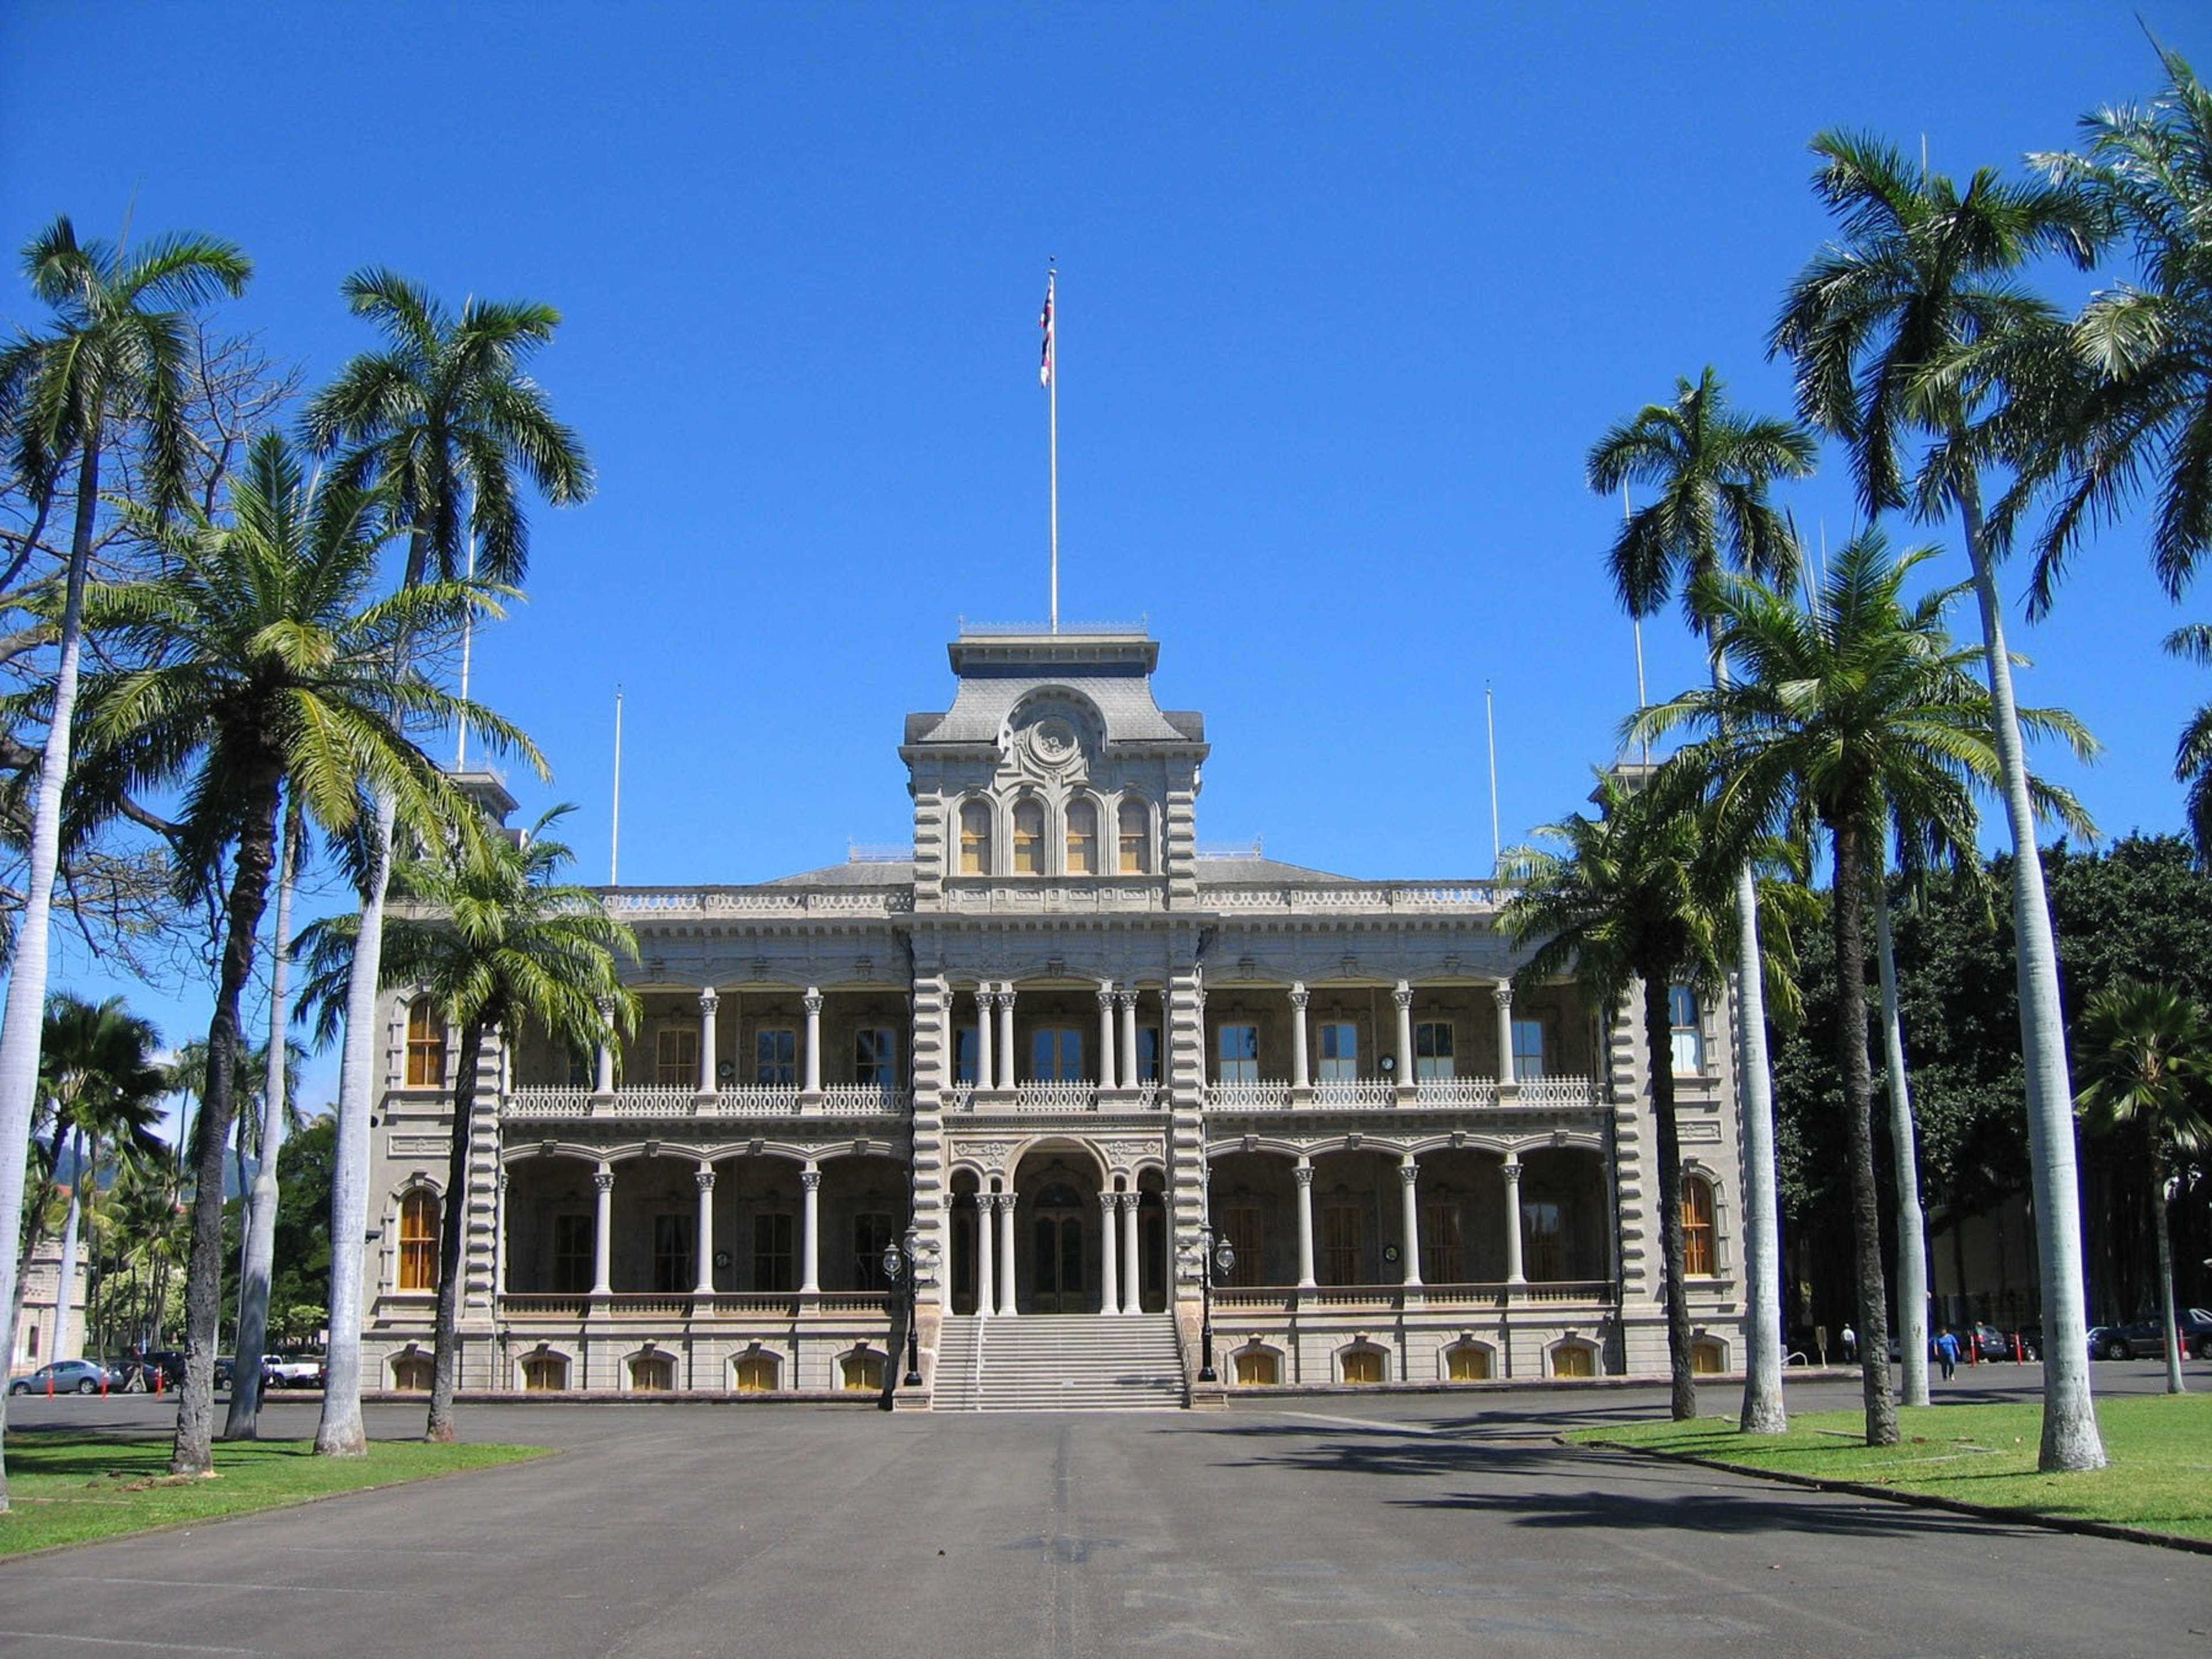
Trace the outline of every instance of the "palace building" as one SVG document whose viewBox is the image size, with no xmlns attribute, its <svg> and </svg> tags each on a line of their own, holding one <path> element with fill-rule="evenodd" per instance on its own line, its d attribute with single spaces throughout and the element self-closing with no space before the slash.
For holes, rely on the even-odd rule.
<svg viewBox="0 0 2212 1659">
<path fill-rule="evenodd" d="M 868 1395 L 903 1408 L 1203 1404 L 1218 1396 L 1200 1377 L 1206 1310 L 1221 1389 L 1664 1374 L 1667 1367 L 1653 1127 L 1641 1034 L 1561 983 L 1520 987 L 1493 881 L 1366 881 L 1200 845 L 1196 810 L 1207 748 L 1202 717 L 1155 701 L 1158 644 L 1140 630 L 965 630 L 951 647 L 951 705 L 905 720 L 913 845 L 759 884 L 607 889 L 605 902 L 637 934 L 641 1024 L 621 1050 L 572 1055 L 526 1030 L 486 1049 L 471 1158 L 462 1323 L 465 1390 Z M 366 1294 L 364 1381 L 400 1391 L 428 1387 L 453 1052 L 425 1001 L 387 996 Z M 1691 1298 L 1701 1370 L 1740 1366 L 1739 1147 L 1727 1012 L 1678 988 L 1671 1066 L 1680 1091 Z M 910 1292 L 921 1384 L 904 1382 Z M 471 781 L 500 817 L 514 804 L 483 774 Z"/>
</svg>

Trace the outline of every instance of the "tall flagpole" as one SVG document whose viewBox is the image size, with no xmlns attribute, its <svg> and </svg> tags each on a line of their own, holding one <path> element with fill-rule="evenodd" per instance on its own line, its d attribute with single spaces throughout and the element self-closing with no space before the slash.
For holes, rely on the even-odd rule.
<svg viewBox="0 0 2212 1659">
<path fill-rule="evenodd" d="M 1050 632 L 1057 634 L 1059 609 L 1058 548 L 1056 319 L 1054 314 L 1056 270 L 1048 262 L 1048 292 L 1040 323 L 1043 336 L 1040 374 L 1048 394 L 1050 538 L 1050 576 L 1049 603 Z"/>
<path fill-rule="evenodd" d="M 612 802 L 610 859 L 610 886 L 618 885 L 618 860 L 623 710 L 623 690 L 618 683 L 615 705 Z"/>
<path fill-rule="evenodd" d="M 1493 842 L 1493 879 L 1498 876 L 1502 856 L 1497 774 L 1494 714 L 1494 695 L 1489 683 L 1486 681 L 1486 719 L 1488 738 L 1489 775 Z"/>
</svg>

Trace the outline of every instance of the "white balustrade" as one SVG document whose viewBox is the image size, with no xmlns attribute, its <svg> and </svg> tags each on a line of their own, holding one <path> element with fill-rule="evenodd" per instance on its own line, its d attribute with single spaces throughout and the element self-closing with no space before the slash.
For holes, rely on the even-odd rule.
<svg viewBox="0 0 2212 1659">
<path fill-rule="evenodd" d="M 1525 1080 L 1517 1085 L 1519 1103 L 1524 1106 L 1558 1108 L 1594 1108 L 1601 1103 L 1592 1079 L 1584 1077 L 1562 1076 Z"/>
<path fill-rule="evenodd" d="M 1277 1109 L 1288 1105 L 1290 1085 L 1284 1080 L 1231 1080 L 1213 1082 L 1207 1088 L 1207 1103 L 1210 1109 L 1220 1110 Z"/>
<path fill-rule="evenodd" d="M 1477 1079 L 1425 1079 L 1417 1081 L 1415 1104 L 1423 1107 L 1477 1109 L 1492 1107 L 1497 1103 L 1498 1085 L 1494 1080 Z"/>
<path fill-rule="evenodd" d="M 590 1089 L 579 1086 L 559 1087 L 529 1087 L 514 1089 L 501 1103 L 501 1117 L 508 1119 L 568 1118 L 587 1116 L 592 1097 Z"/>
<path fill-rule="evenodd" d="M 1326 1080 L 1315 1085 L 1314 1105 L 1327 1109 L 1388 1109 L 1395 1106 L 1396 1091 L 1395 1084 L 1379 1079 Z"/>
<path fill-rule="evenodd" d="M 1085 1079 L 1024 1082 L 1016 1086 L 1014 1103 L 1018 1109 L 1052 1111 L 1088 1111 L 1095 1109 L 1097 1085 Z"/>
<path fill-rule="evenodd" d="M 908 1098 L 906 1091 L 889 1085 L 832 1085 L 821 1091 L 823 1112 L 830 1115 L 893 1115 L 904 1113 Z"/>
</svg>

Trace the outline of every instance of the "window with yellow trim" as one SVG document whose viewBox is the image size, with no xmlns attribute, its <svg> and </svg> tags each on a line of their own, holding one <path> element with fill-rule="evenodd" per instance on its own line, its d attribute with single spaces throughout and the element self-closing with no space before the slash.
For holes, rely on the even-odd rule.
<svg viewBox="0 0 2212 1659">
<path fill-rule="evenodd" d="M 1119 872 L 1125 874 L 1148 873 L 1152 860 L 1149 810 L 1142 800 L 1125 799 L 1118 807 Z"/>
<path fill-rule="evenodd" d="M 405 1080 L 408 1087 L 440 1087 L 445 1079 L 447 1036 L 445 1025 L 428 995 L 416 998 L 408 1006 Z"/>
<path fill-rule="evenodd" d="M 544 1353 L 526 1356 L 521 1362 L 524 1391 L 528 1392 L 558 1392 L 567 1389 L 568 1369 L 567 1358 L 557 1354 Z"/>
<path fill-rule="evenodd" d="M 842 1386 L 846 1391 L 880 1392 L 884 1384 L 884 1356 L 872 1352 L 860 1351 L 844 1357 L 841 1363 Z"/>
<path fill-rule="evenodd" d="M 407 1194 L 401 1202 L 398 1220 L 399 1253 L 398 1289 L 404 1291 L 434 1291 L 438 1281 L 438 1258 L 441 1221 L 437 1195 L 420 1188 Z"/>
<path fill-rule="evenodd" d="M 1088 875 L 1098 872 L 1098 829 L 1097 806 L 1087 799 L 1079 799 L 1069 803 L 1066 815 L 1066 873 L 1073 875 Z"/>
<path fill-rule="evenodd" d="M 989 874 L 992 857 L 991 810 L 988 802 L 971 799 L 963 803 L 960 810 L 960 872 L 964 874 Z"/>
<path fill-rule="evenodd" d="M 635 1392 L 668 1392 L 673 1390 L 675 1384 L 674 1357 L 656 1353 L 647 1353 L 633 1357 L 629 1363 L 629 1389 Z"/>
<path fill-rule="evenodd" d="M 1340 1380 L 1348 1384 L 1380 1384 L 1384 1381 L 1383 1354 L 1380 1349 L 1370 1347 L 1346 1350 L 1340 1357 Z"/>
<path fill-rule="evenodd" d="M 1684 1237 L 1684 1271 L 1686 1277 L 1711 1276 L 1715 1272 L 1715 1237 L 1713 1191 L 1710 1182 L 1697 1176 L 1686 1176 L 1682 1182 L 1680 1208 Z"/>
<path fill-rule="evenodd" d="M 695 1027 L 684 1026 L 660 1030 L 656 1037 L 656 1085 L 665 1088 L 696 1088 L 699 1083 L 698 1032 Z"/>
<path fill-rule="evenodd" d="M 1455 1382 L 1489 1381 L 1492 1376 L 1490 1353 L 1486 1349 L 1474 1344 L 1462 1344 L 1449 1349 L 1445 1354 L 1447 1380 Z"/>
<path fill-rule="evenodd" d="M 1238 1352 L 1233 1357 L 1235 1382 L 1241 1386 L 1273 1386 L 1279 1384 L 1281 1379 L 1279 1361 L 1276 1354 L 1262 1348 Z"/>
<path fill-rule="evenodd" d="M 392 1360 L 392 1387 L 398 1392 L 428 1393 L 432 1388 L 434 1366 L 431 1358 L 420 1354 L 402 1354 Z"/>
<path fill-rule="evenodd" d="M 1042 874 L 1044 871 L 1044 812 L 1042 804 L 1030 799 L 1017 803 L 1012 812 L 1013 872 L 1021 874 Z"/>
<path fill-rule="evenodd" d="M 775 1391 L 777 1387 L 780 1365 L 776 1356 L 763 1352 L 747 1354 L 736 1360 L 735 1370 L 737 1392 L 743 1393 Z"/>
<path fill-rule="evenodd" d="M 1554 1349 L 1552 1353 L 1552 1375 L 1560 1377 L 1592 1377 L 1595 1373 L 1594 1351 L 1588 1346 L 1577 1343 L 1569 1343 Z"/>
</svg>

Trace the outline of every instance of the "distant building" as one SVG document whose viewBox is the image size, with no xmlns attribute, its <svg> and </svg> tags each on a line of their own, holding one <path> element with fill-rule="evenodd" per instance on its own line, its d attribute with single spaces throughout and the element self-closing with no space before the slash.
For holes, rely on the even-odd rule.
<svg viewBox="0 0 2212 1659">
<path fill-rule="evenodd" d="M 22 1309 L 16 1325 L 9 1369 L 11 1373 L 42 1365 L 58 1357 L 72 1357 L 82 1353 L 85 1332 L 85 1304 L 88 1279 L 86 1261 L 81 1256 L 76 1267 L 67 1344 L 57 1344 L 61 1261 L 59 1240 L 49 1240 L 24 1261 L 21 1271 Z"/>
<path fill-rule="evenodd" d="M 1606 1024 L 1569 984 L 1513 992 L 1519 953 L 1498 930 L 1492 881 L 1360 881 L 1199 843 L 1195 808 L 1208 748 L 1200 715 L 1162 710 L 1152 689 L 1159 647 L 1142 632 L 966 631 L 951 647 L 951 707 L 906 719 L 912 846 L 760 884 L 611 889 L 607 902 L 639 935 L 643 1025 L 620 1053 L 568 1054 L 532 1032 L 486 1055 L 470 1170 L 463 1378 L 471 1390 L 878 1391 L 902 1369 L 903 1301 L 885 1275 L 885 1253 L 911 1237 L 923 1261 L 917 1322 L 927 1384 L 899 1404 L 1154 1403 L 1184 1400 L 1200 1366 L 1202 1237 L 1231 1249 L 1212 1294 L 1218 1372 L 1228 1389 L 1663 1374 L 1666 1353 L 1646 1056 L 1632 1022 Z M 395 1389 L 427 1386 L 453 1054 L 425 1000 L 386 997 L 366 1314 L 367 1375 Z M 1740 1169 L 1730 1044 L 1723 1013 L 1681 992 L 1669 1063 L 1680 1090 L 1693 1316 L 1702 1369 L 1741 1365 Z M 1370 785 L 1375 811 L 1422 811 L 1415 778 Z M 477 781 L 495 815 L 514 805 L 489 777 Z"/>
</svg>

